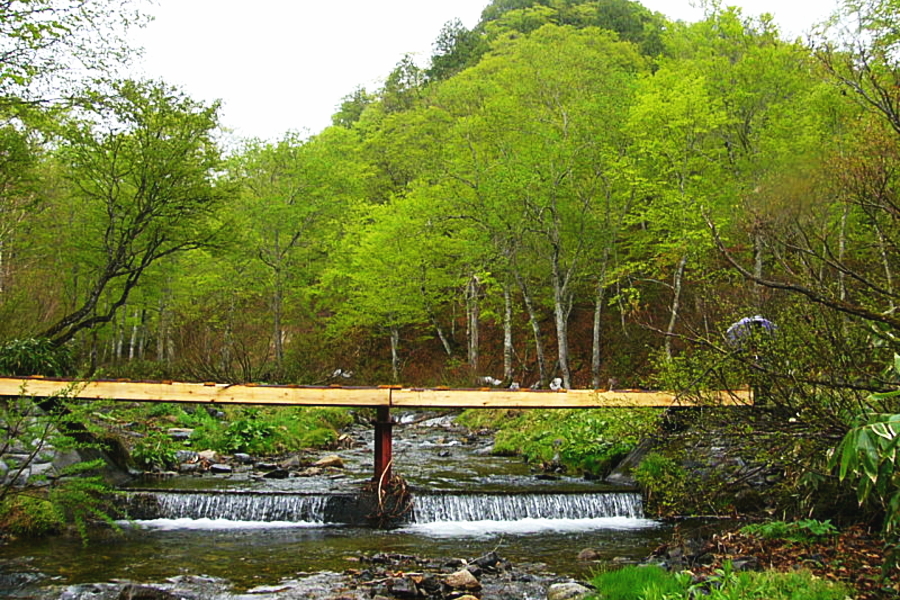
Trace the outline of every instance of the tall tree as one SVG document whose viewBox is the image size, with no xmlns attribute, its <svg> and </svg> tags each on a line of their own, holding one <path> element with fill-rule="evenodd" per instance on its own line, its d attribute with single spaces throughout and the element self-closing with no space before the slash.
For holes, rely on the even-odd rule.
<svg viewBox="0 0 900 600">
<path fill-rule="evenodd" d="M 172 88 L 159 83 L 126 81 L 116 85 L 116 96 L 94 98 L 61 130 L 59 156 L 71 186 L 71 221 L 63 222 L 79 235 L 76 244 L 88 259 L 78 267 L 79 284 L 76 296 L 68 297 L 64 313 L 42 333 L 59 345 L 71 339 L 77 332 L 112 320 L 148 268 L 165 257 L 212 244 L 218 231 L 213 218 L 226 191 L 212 179 L 220 166 L 219 152 L 214 140 L 218 107 L 201 105 Z M 105 305 L 100 302 L 107 293 L 109 297 Z M 60 231 L 60 239 L 67 237 L 66 231 Z"/>
</svg>

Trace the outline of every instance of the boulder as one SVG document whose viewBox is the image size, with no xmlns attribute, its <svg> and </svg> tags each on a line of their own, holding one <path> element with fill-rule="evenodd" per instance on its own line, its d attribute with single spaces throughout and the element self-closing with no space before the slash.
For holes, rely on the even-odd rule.
<svg viewBox="0 0 900 600">
<path fill-rule="evenodd" d="M 554 584 L 549 587 L 547 591 L 547 600 L 580 600 L 593 592 L 589 588 L 574 582 Z"/>
<path fill-rule="evenodd" d="M 344 468 L 344 464 L 342 459 L 336 455 L 330 455 L 322 458 L 313 463 L 313 466 L 317 467 L 326 468 Z"/>
<path fill-rule="evenodd" d="M 482 585 L 474 575 L 469 570 L 465 569 L 450 574 L 445 577 L 444 582 L 446 586 L 454 590 L 477 591 L 481 589 Z"/>
<path fill-rule="evenodd" d="M 233 468 L 229 465 L 225 464 L 212 464 L 209 469 L 211 473 L 220 474 L 229 474 L 233 472 Z"/>
<path fill-rule="evenodd" d="M 577 557 L 579 561 L 595 561 L 601 558 L 600 554 L 595 550 L 591 548 L 586 548 L 579 553 Z"/>
<path fill-rule="evenodd" d="M 213 450 L 203 450 L 198 453 L 198 459 L 210 462 L 210 463 L 214 463 L 219 461 L 219 457 L 217 452 Z"/>
</svg>

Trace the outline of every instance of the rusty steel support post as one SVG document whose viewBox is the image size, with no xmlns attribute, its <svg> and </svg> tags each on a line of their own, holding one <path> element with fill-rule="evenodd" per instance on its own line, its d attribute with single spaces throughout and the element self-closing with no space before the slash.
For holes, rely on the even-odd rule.
<svg viewBox="0 0 900 600">
<path fill-rule="evenodd" d="M 391 479 L 392 449 L 392 430 L 393 422 L 390 415 L 390 407 L 378 407 L 375 425 L 375 445 L 374 476 L 373 480 L 380 483 L 387 484 Z"/>
</svg>

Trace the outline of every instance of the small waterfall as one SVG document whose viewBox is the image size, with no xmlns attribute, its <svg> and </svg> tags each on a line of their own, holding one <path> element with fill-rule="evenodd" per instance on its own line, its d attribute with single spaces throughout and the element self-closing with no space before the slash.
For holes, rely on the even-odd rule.
<svg viewBox="0 0 900 600">
<path fill-rule="evenodd" d="M 418 495 L 414 497 L 413 522 L 418 523 L 445 521 L 512 521 L 526 518 L 545 519 L 578 519 L 612 517 L 643 518 L 641 496 L 636 493 L 530 493 L 526 494 L 450 494 Z"/>
<path fill-rule="evenodd" d="M 137 501 L 134 495 L 129 503 L 129 512 L 140 514 L 140 518 L 195 519 L 223 519 L 239 521 L 260 521 L 267 522 L 278 521 L 323 523 L 329 496 L 320 494 L 243 493 L 216 491 L 214 492 L 186 492 L 142 493 Z"/>
<path fill-rule="evenodd" d="M 205 491 L 142 491 L 129 494 L 125 504 L 126 511 L 134 519 L 223 519 L 235 521 L 315 523 L 365 523 L 365 517 L 371 510 L 371 505 L 360 504 L 358 496 L 350 494 L 314 494 Z M 411 523 L 493 521 L 515 521 L 523 519 L 591 519 L 608 517 L 643 518 L 641 498 L 637 493 L 618 492 L 614 493 L 530 493 L 518 494 L 496 493 L 459 494 L 451 493 L 418 493 L 413 495 L 413 509 L 408 518 Z"/>
</svg>

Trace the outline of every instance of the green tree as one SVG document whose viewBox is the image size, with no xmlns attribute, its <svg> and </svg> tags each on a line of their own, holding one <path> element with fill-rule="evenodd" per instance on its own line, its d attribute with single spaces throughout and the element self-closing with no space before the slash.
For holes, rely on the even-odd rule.
<svg viewBox="0 0 900 600">
<path fill-rule="evenodd" d="M 58 344 L 65 343 L 80 331 L 112 320 L 149 267 L 166 257 L 212 244 L 219 231 L 213 218 L 227 190 L 212 179 L 221 164 L 214 138 L 218 106 L 202 106 L 170 87 L 156 83 L 123 82 L 117 85 L 115 97 L 94 97 L 74 115 L 60 133 L 59 161 L 63 163 L 71 194 L 66 200 L 67 215 L 54 229 L 57 241 L 70 239 L 82 262 L 75 267 L 77 282 L 65 304 L 65 312 L 42 333 Z"/>
</svg>

